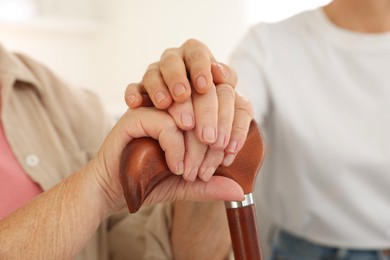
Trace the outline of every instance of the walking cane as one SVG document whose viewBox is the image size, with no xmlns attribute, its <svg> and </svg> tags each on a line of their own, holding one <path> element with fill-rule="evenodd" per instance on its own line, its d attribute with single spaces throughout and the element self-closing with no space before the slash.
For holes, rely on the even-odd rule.
<svg viewBox="0 0 390 260">
<path fill-rule="evenodd" d="M 252 194 L 254 188 L 256 177 L 261 165 L 264 154 L 264 147 L 260 132 L 255 122 L 252 121 L 246 142 L 232 164 L 228 167 L 221 166 L 216 169 L 216 174 L 230 178 L 236 181 L 243 189 L 245 196 L 244 201 L 237 201 L 225 202 L 226 209 L 235 260 L 263 260 L 262 256 L 258 232 L 255 209 Z M 120 172 L 121 176 L 121 182 L 124 192 L 124 194 L 130 213 L 134 213 L 139 209 L 146 198 L 155 187 L 166 178 L 172 175 L 166 163 L 164 154 L 157 141 L 151 138 L 139 138 L 131 142 L 126 148 L 122 156 Z M 182 178 L 180 175 L 176 178 Z"/>
</svg>

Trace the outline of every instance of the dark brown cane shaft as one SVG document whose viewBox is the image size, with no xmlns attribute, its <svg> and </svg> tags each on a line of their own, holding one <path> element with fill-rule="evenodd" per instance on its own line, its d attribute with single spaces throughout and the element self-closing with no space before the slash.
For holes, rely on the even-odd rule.
<svg viewBox="0 0 390 260">
<path fill-rule="evenodd" d="M 228 208 L 226 209 L 228 220 L 235 260 L 263 260 L 262 256 L 259 237 L 258 236 L 258 232 L 255 209 L 254 204 L 243 207 L 235 208 Z"/>
</svg>

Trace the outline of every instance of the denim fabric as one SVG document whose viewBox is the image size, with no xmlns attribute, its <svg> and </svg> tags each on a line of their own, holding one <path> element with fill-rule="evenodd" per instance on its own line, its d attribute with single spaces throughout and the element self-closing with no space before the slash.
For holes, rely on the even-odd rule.
<svg viewBox="0 0 390 260">
<path fill-rule="evenodd" d="M 390 256 L 381 251 L 371 250 L 358 250 L 342 249 L 322 246 L 294 236 L 284 231 L 280 231 L 278 237 L 274 243 L 273 242 L 271 260 L 390 260 Z"/>
</svg>

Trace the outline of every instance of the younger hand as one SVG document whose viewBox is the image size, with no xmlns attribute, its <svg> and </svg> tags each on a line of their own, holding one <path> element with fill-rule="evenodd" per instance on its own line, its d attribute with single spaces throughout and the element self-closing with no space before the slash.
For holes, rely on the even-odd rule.
<svg viewBox="0 0 390 260">
<path fill-rule="evenodd" d="M 162 55 L 160 61 L 154 63 L 149 66 L 141 82 L 139 83 L 130 84 L 126 90 L 125 97 L 126 102 L 130 108 L 135 108 L 147 105 L 153 105 L 159 109 L 169 109 L 170 113 L 179 127 L 184 130 L 190 130 L 196 127 L 196 133 L 201 141 L 208 144 L 215 142 L 218 132 L 215 132 L 214 137 L 202 134 L 209 129 L 217 129 L 218 125 L 217 115 L 218 107 L 218 99 L 216 95 L 215 85 L 223 84 L 226 87 L 234 88 L 238 79 L 234 70 L 228 66 L 217 62 L 207 47 L 199 41 L 191 39 L 178 48 L 171 48 L 166 50 Z M 193 104 L 192 100 L 197 100 L 196 104 Z M 222 133 L 226 136 L 229 133 Z M 231 93 L 234 91 L 227 89 Z"/>
<path fill-rule="evenodd" d="M 180 47 L 168 49 L 163 54 L 160 61 L 150 65 L 141 83 L 128 85 L 125 96 L 127 104 L 132 108 L 153 105 L 160 109 L 167 109 L 175 121 L 178 127 L 186 131 L 185 137 L 186 149 L 184 178 L 189 181 L 194 181 L 198 175 L 203 181 L 208 181 L 218 166 L 222 163 L 226 166 L 230 165 L 246 140 L 247 133 L 252 116 L 252 107 L 248 101 L 233 90 L 237 81 L 236 74 L 234 70 L 228 66 L 216 62 L 208 48 L 200 42 L 195 40 L 189 40 Z M 202 82 L 206 82 L 201 88 Z M 179 87 L 184 91 L 178 91 Z"/>
</svg>

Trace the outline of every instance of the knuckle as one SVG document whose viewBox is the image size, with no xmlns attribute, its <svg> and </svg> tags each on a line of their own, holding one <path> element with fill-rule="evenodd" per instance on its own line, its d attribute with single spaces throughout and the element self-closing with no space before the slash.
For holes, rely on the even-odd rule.
<svg viewBox="0 0 390 260">
<path fill-rule="evenodd" d="M 140 83 L 129 83 L 126 88 L 126 92 L 132 92 L 136 89 L 138 88 L 139 84 Z"/>
<path fill-rule="evenodd" d="M 168 48 L 164 50 L 161 56 L 161 59 L 166 59 L 164 58 L 169 57 L 173 55 L 176 55 L 176 53 L 178 50 L 178 48 Z"/>
<path fill-rule="evenodd" d="M 232 86 L 228 84 L 220 84 L 216 86 L 216 91 L 218 96 L 221 96 L 228 97 L 234 100 L 236 95 L 235 96 L 235 92 Z"/>
<path fill-rule="evenodd" d="M 218 117 L 218 124 L 220 129 L 225 131 L 230 128 L 232 121 L 232 119 L 230 117 L 222 115 L 219 119 Z"/>
<path fill-rule="evenodd" d="M 147 71 L 151 70 L 158 69 L 159 65 L 159 63 L 158 62 L 154 62 L 154 63 L 149 64 L 147 68 Z"/>
<path fill-rule="evenodd" d="M 241 95 L 237 95 L 236 101 L 236 109 L 238 112 L 242 112 L 247 114 L 251 118 L 253 118 L 253 107 L 251 103 L 252 102 L 250 102 L 242 96 Z"/>
<path fill-rule="evenodd" d="M 162 69 L 167 68 L 169 68 L 170 65 L 174 63 L 178 60 L 177 55 L 176 55 L 172 53 L 167 55 L 162 59 L 161 58 L 160 66 Z"/>
<path fill-rule="evenodd" d="M 178 58 L 176 57 L 181 56 L 177 53 L 180 51 L 176 48 L 168 48 L 170 49 L 166 49 L 161 56 L 160 65 L 162 64 L 166 64 L 169 61 L 173 61 L 171 60 Z"/>
<path fill-rule="evenodd" d="M 203 49 L 199 48 L 195 48 L 193 51 L 188 54 L 187 58 L 187 62 L 191 63 L 196 61 L 199 60 L 209 60 L 208 55 Z"/>
<path fill-rule="evenodd" d="M 234 131 L 239 134 L 246 134 L 248 130 L 248 128 L 246 126 L 242 125 L 237 125 L 234 127 Z"/>
<path fill-rule="evenodd" d="M 217 114 L 216 108 L 215 108 L 211 106 L 204 106 L 199 109 L 200 110 L 200 114 L 204 116 L 205 117 L 209 116 L 213 116 Z"/>
<path fill-rule="evenodd" d="M 203 46 L 203 42 L 202 44 L 199 40 L 192 38 L 190 38 L 184 42 L 183 47 L 192 47 L 196 46 L 201 45 Z"/>
<path fill-rule="evenodd" d="M 148 85 L 151 81 L 152 83 L 154 82 L 156 77 L 155 76 L 160 74 L 160 71 L 158 67 L 150 65 L 144 75 L 142 79 L 142 83 L 145 85 Z"/>
</svg>

